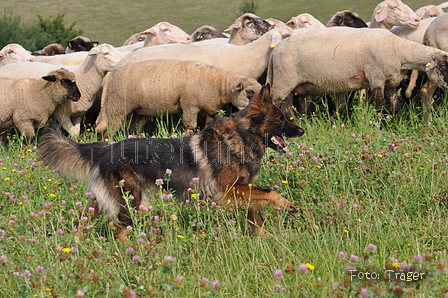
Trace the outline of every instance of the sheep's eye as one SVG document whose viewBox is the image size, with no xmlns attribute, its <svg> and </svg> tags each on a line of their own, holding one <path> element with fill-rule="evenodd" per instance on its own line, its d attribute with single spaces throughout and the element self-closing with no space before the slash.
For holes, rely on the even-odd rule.
<svg viewBox="0 0 448 298">
<path fill-rule="evenodd" d="M 290 34 L 283 34 L 282 37 L 283 39 L 287 38 L 291 36 Z"/>
<path fill-rule="evenodd" d="M 12 49 L 8 49 L 8 54 L 10 54 L 10 55 L 15 53 Z"/>
</svg>

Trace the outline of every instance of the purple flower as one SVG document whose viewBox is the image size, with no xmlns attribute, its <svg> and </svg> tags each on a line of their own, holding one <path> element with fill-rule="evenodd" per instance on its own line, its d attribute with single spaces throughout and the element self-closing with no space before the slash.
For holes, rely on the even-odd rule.
<svg viewBox="0 0 448 298">
<path fill-rule="evenodd" d="M 275 292 L 280 292 L 285 290 L 286 289 L 282 286 L 277 284 L 275 286 Z"/>
<path fill-rule="evenodd" d="M 347 259 L 347 255 L 344 251 L 340 251 L 338 254 L 338 260 L 341 261 L 345 260 Z"/>
<path fill-rule="evenodd" d="M 219 290 L 220 289 L 219 284 L 220 284 L 219 280 L 216 280 L 212 282 L 212 288 L 216 290 Z"/>
<path fill-rule="evenodd" d="M 273 273 L 275 279 L 283 279 L 283 275 L 282 270 L 278 269 L 274 271 L 274 275 Z"/>
<path fill-rule="evenodd" d="M 192 179 L 193 184 L 194 183 L 198 183 L 199 179 L 200 178 L 196 177 Z"/>
<path fill-rule="evenodd" d="M 364 298 L 370 297 L 370 294 L 366 288 L 361 288 L 363 289 L 359 290 L 359 297 Z"/>
<path fill-rule="evenodd" d="M 170 169 L 166 169 L 166 170 L 165 174 L 169 174 L 168 175 L 172 174 L 172 170 Z"/>
<path fill-rule="evenodd" d="M 367 245 L 367 250 L 372 253 L 375 253 L 377 250 L 377 246 L 371 243 Z"/>
<path fill-rule="evenodd" d="M 203 277 L 200 282 L 201 286 L 203 287 L 207 287 L 209 282 L 209 279 L 208 279 L 204 277 Z"/>
<path fill-rule="evenodd" d="M 300 272 L 304 273 L 308 273 L 309 271 L 308 266 L 307 268 L 306 264 L 303 263 L 298 266 Z"/>
<path fill-rule="evenodd" d="M 1 255 L 0 258 L 0 264 L 3 264 L 8 262 L 8 258 L 4 255 Z"/>
<path fill-rule="evenodd" d="M 138 255 L 134 255 L 132 258 L 132 261 L 136 262 L 140 262 L 140 257 Z"/>
<path fill-rule="evenodd" d="M 165 259 L 166 261 L 171 262 L 175 262 L 176 260 L 174 257 L 170 256 L 166 256 Z"/>
<path fill-rule="evenodd" d="M 156 185 L 163 185 L 164 184 L 163 179 L 156 179 L 155 182 Z"/>
<path fill-rule="evenodd" d="M 413 256 L 413 261 L 416 262 L 420 262 L 424 259 L 423 258 L 421 254 L 416 254 L 418 255 Z"/>
<path fill-rule="evenodd" d="M 358 262 L 359 261 L 359 257 L 356 255 L 352 254 L 351 256 L 350 254 L 350 261 L 354 262 Z"/>
</svg>

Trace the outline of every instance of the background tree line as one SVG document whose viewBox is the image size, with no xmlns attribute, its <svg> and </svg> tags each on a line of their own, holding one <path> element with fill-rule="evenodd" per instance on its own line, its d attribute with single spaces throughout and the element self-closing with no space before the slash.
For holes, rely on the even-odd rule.
<svg viewBox="0 0 448 298">
<path fill-rule="evenodd" d="M 47 45 L 53 43 L 58 43 L 64 45 L 73 38 L 77 36 L 82 35 L 83 31 L 73 29 L 77 22 L 75 22 L 68 26 L 64 20 L 65 13 L 61 13 L 53 18 L 50 17 L 46 19 L 39 15 L 37 15 L 38 20 L 36 24 L 26 24 L 22 22 L 22 18 L 10 11 L 5 11 L 0 19 L 0 49 L 10 43 L 17 43 L 21 45 L 26 49 L 30 51 L 35 51 L 41 49 Z"/>
</svg>

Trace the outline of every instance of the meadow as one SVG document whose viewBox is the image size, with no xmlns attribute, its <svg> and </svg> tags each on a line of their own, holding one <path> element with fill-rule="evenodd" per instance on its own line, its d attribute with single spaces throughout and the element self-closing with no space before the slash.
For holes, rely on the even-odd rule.
<svg viewBox="0 0 448 298">
<path fill-rule="evenodd" d="M 307 131 L 301 139 L 288 139 L 290 151 L 283 155 L 269 149 L 264 159 L 258 186 L 274 189 L 300 207 L 300 212 L 294 214 L 280 213 L 270 209 L 264 211 L 269 235 L 264 239 L 251 236 L 244 210 L 233 213 L 199 197 L 193 180 L 191 201 L 178 202 L 172 192 L 162 190 L 149 194 L 153 203 L 133 212 L 135 227 L 129 228 L 128 241 L 122 242 L 113 238 L 114 227 L 105 216 L 93 218 L 93 210 L 85 207 L 89 194 L 84 182 L 68 180 L 41 162 L 36 151 L 36 143 L 26 145 L 20 138 L 12 136 L 10 152 L 0 151 L 0 297 L 313 297 L 448 297 L 448 279 L 446 271 L 448 184 L 447 175 L 448 167 L 448 112 L 443 102 L 436 110 L 431 122 L 422 122 L 418 106 L 408 105 L 398 115 L 384 116 L 374 111 L 369 104 L 358 105 L 348 114 L 331 117 L 324 108 L 313 115 L 303 115 L 295 121 Z M 154 135 L 160 137 L 179 137 L 184 133 L 181 126 L 170 126 L 161 118 Z M 87 127 L 79 141 L 89 142 L 97 139 L 96 133 Z M 174 173 L 169 173 L 160 179 L 167 185 Z M 138 137 L 121 133 L 117 138 Z"/>
<path fill-rule="evenodd" d="M 38 21 L 37 14 L 46 19 L 55 17 L 60 13 L 64 13 L 67 26 L 76 21 L 75 30 L 83 30 L 85 36 L 101 43 L 108 43 L 115 46 L 121 46 L 126 39 L 133 34 L 149 28 L 162 21 L 166 21 L 178 26 L 190 34 L 203 25 L 211 25 L 222 31 L 229 27 L 241 13 L 239 8 L 243 2 L 251 2 L 251 0 L 202 0 L 196 1 L 174 0 L 168 1 L 156 0 L 152 1 L 136 0 L 126 2 L 115 0 L 102 1 L 82 0 L 73 1 L 59 0 L 0 0 L 2 11 L 11 11 L 16 15 L 21 16 L 24 22 L 34 24 Z M 325 25 L 335 13 L 347 9 L 357 12 L 366 22 L 370 20 L 376 6 L 381 0 L 334 0 L 330 1 L 324 0 L 311 1 L 301 0 L 252 0 L 257 6 L 255 13 L 264 18 L 275 18 L 285 22 L 301 13 L 309 13 L 319 19 Z M 404 2 L 415 10 L 426 5 L 440 3 L 423 0 L 408 0 Z"/>
</svg>

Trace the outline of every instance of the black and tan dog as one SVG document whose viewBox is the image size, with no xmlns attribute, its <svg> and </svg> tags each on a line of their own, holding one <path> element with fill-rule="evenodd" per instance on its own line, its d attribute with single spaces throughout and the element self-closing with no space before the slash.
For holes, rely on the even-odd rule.
<svg viewBox="0 0 448 298">
<path fill-rule="evenodd" d="M 288 121 L 280 109 L 271 102 L 269 86 L 264 86 L 258 95 L 253 98 L 248 106 L 231 117 L 218 120 L 198 133 L 191 136 L 175 139 L 139 138 L 124 140 L 110 145 L 102 142 L 80 144 L 62 136 L 58 124 L 53 123 L 44 129 L 39 141 L 39 152 L 44 162 L 58 168 L 62 174 L 75 179 L 89 179 L 89 190 L 97 200 L 100 213 L 107 213 L 121 227 L 132 224 L 122 196 L 122 191 L 132 194 L 134 207 L 150 204 L 144 192 L 153 187 L 156 179 L 162 179 L 167 169 L 171 170 L 172 174 L 169 186 L 175 190 L 175 196 L 182 200 L 189 199 L 189 189 L 193 178 L 199 177 L 198 187 L 202 198 L 209 198 L 219 204 L 237 207 L 248 207 L 248 219 L 256 234 L 263 234 L 263 220 L 259 210 L 269 205 L 279 210 L 296 211 L 294 205 L 274 191 L 252 187 L 257 180 L 262 158 L 268 146 L 284 154 L 287 147 L 283 137 L 300 137 L 305 131 Z M 116 237 L 125 238 L 125 228 L 120 228 Z M 120 184 L 125 184 L 122 188 L 115 187 Z"/>
</svg>

